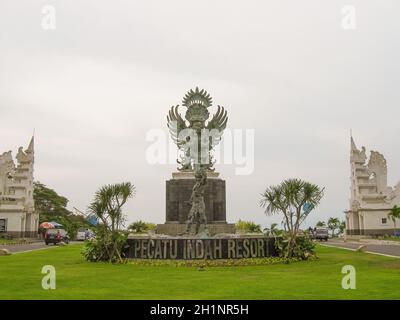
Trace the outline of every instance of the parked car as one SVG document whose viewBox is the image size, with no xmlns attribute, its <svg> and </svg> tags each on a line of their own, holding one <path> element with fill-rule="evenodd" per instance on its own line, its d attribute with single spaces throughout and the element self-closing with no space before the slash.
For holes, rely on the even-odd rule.
<svg viewBox="0 0 400 320">
<path fill-rule="evenodd" d="M 328 241 L 329 235 L 328 229 L 323 227 L 318 227 L 313 230 L 313 239 L 314 239 L 322 241 Z"/>
<path fill-rule="evenodd" d="M 67 233 L 64 229 L 47 229 L 45 235 L 45 244 L 47 245 L 50 243 L 57 244 L 61 242 L 67 243 L 68 245 L 69 241 L 69 237 Z"/>
<path fill-rule="evenodd" d="M 77 233 L 76 240 L 80 241 L 84 241 L 92 238 L 94 234 L 93 233 L 90 229 L 84 228 L 79 228 Z"/>
</svg>

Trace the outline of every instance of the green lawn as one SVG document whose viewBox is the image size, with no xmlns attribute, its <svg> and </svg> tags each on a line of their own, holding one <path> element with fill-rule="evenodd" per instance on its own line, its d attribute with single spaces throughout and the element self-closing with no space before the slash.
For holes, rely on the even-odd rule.
<svg viewBox="0 0 400 320">
<path fill-rule="evenodd" d="M 395 241 L 400 242 L 400 237 L 396 237 L 392 236 L 390 237 L 383 237 L 383 240 Z"/>
<path fill-rule="evenodd" d="M 211 267 L 201 272 L 196 268 L 167 266 L 149 267 L 85 262 L 80 254 L 81 245 L 71 245 L 51 249 L 0 257 L 0 299 L 151 299 L 384 299 L 400 299 L 400 259 L 391 258 L 319 246 L 318 251 L 319 260 L 315 261 L 263 266 L 225 267 Z M 57 272 L 57 290 L 42 290 L 41 285 L 41 269 L 43 265 L 54 265 Z M 341 267 L 350 264 L 357 269 L 357 290 L 345 290 L 341 288 Z"/>
<path fill-rule="evenodd" d="M 6 245 L 14 242 L 16 241 L 4 239 L 0 239 L 0 245 L 3 244 L 1 245 Z"/>
</svg>

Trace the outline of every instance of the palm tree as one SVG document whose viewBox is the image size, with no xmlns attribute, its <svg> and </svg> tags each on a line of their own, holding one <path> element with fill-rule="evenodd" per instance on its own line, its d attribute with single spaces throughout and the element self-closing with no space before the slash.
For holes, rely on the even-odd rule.
<svg viewBox="0 0 400 320">
<path fill-rule="evenodd" d="M 280 230 L 278 228 L 278 224 L 276 223 L 272 223 L 270 226 L 270 228 L 265 228 L 264 231 L 267 236 L 272 236 L 274 237 L 278 235 Z"/>
<path fill-rule="evenodd" d="M 327 224 L 323 221 L 318 221 L 316 225 L 316 227 L 325 227 L 326 225 Z"/>
<path fill-rule="evenodd" d="M 332 237 L 334 237 L 336 228 L 337 229 L 339 229 L 340 225 L 340 220 L 338 218 L 334 217 L 330 217 L 328 221 L 328 227 L 332 232 Z"/>
<path fill-rule="evenodd" d="M 388 218 L 392 220 L 394 224 L 394 234 L 396 234 L 396 219 L 400 219 L 400 206 L 399 208 L 396 204 L 392 209 L 391 208 L 388 214 Z"/>
<path fill-rule="evenodd" d="M 260 205 L 265 208 L 265 213 L 268 215 L 277 214 L 283 214 L 284 218 L 284 224 L 289 237 L 288 249 L 286 253 L 287 257 L 291 257 L 299 229 L 301 224 L 309 214 L 320 202 L 324 193 L 324 189 L 314 184 L 298 179 L 289 179 L 282 182 L 280 185 L 268 187 L 262 195 Z"/>
<path fill-rule="evenodd" d="M 339 227 L 339 234 L 343 234 L 346 228 L 346 223 L 345 221 L 341 221 Z"/>
<path fill-rule="evenodd" d="M 278 232 L 279 231 L 278 228 L 278 224 L 276 223 L 272 223 L 270 226 L 270 231 L 271 235 L 275 236 Z"/>
<path fill-rule="evenodd" d="M 122 208 L 129 198 L 133 197 L 135 193 L 135 187 L 129 182 L 123 183 L 103 186 L 96 192 L 94 200 L 89 208 L 91 212 L 95 214 L 105 225 L 109 227 L 110 231 L 115 231 L 122 227 L 124 220 L 121 208 Z"/>
</svg>

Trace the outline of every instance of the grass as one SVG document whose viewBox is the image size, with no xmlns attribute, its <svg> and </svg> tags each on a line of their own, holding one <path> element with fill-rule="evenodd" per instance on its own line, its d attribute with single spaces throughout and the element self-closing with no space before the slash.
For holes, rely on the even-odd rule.
<svg viewBox="0 0 400 320">
<path fill-rule="evenodd" d="M 400 242 L 400 237 L 389 236 L 385 236 L 384 238 L 383 236 L 383 240 L 387 240 L 392 241 Z"/>
<path fill-rule="evenodd" d="M 43 250 L 0 257 L 0 299 L 400 299 L 400 259 L 398 259 L 319 246 L 317 250 L 320 259 L 315 261 L 261 266 L 209 267 L 200 272 L 196 267 L 150 266 L 139 266 L 131 264 L 117 265 L 102 263 L 87 263 L 80 255 L 82 245 L 71 245 L 64 247 L 57 247 Z M 57 290 L 42 290 L 41 285 L 42 275 L 41 270 L 44 265 L 53 265 L 57 272 Z M 342 277 L 341 270 L 344 265 L 353 265 L 357 272 L 357 290 L 344 290 L 341 286 Z"/>
<path fill-rule="evenodd" d="M 0 240 L 0 245 L 6 245 L 11 244 L 16 242 L 15 240 L 1 239 Z"/>
</svg>

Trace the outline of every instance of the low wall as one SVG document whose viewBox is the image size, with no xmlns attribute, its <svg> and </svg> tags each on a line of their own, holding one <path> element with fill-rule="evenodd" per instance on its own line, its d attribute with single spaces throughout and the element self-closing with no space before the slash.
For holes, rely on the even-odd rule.
<svg viewBox="0 0 400 320">
<path fill-rule="evenodd" d="M 395 231 L 394 229 L 366 229 L 362 230 L 358 229 L 349 229 L 347 230 L 346 231 L 346 235 L 353 236 L 378 236 L 393 235 Z"/>
<path fill-rule="evenodd" d="M 128 246 L 124 251 L 125 257 L 135 259 L 181 259 L 185 260 L 206 259 L 229 259 L 252 258 L 259 258 L 276 256 L 276 252 L 274 244 L 275 239 L 263 236 L 261 237 L 214 238 L 202 239 L 191 237 L 180 237 L 158 238 L 131 237 L 127 241 Z"/>
<path fill-rule="evenodd" d="M 10 236 L 13 238 L 39 238 L 39 235 L 37 231 L 6 231 L 8 232 L 0 233 L 1 234 Z"/>
</svg>

